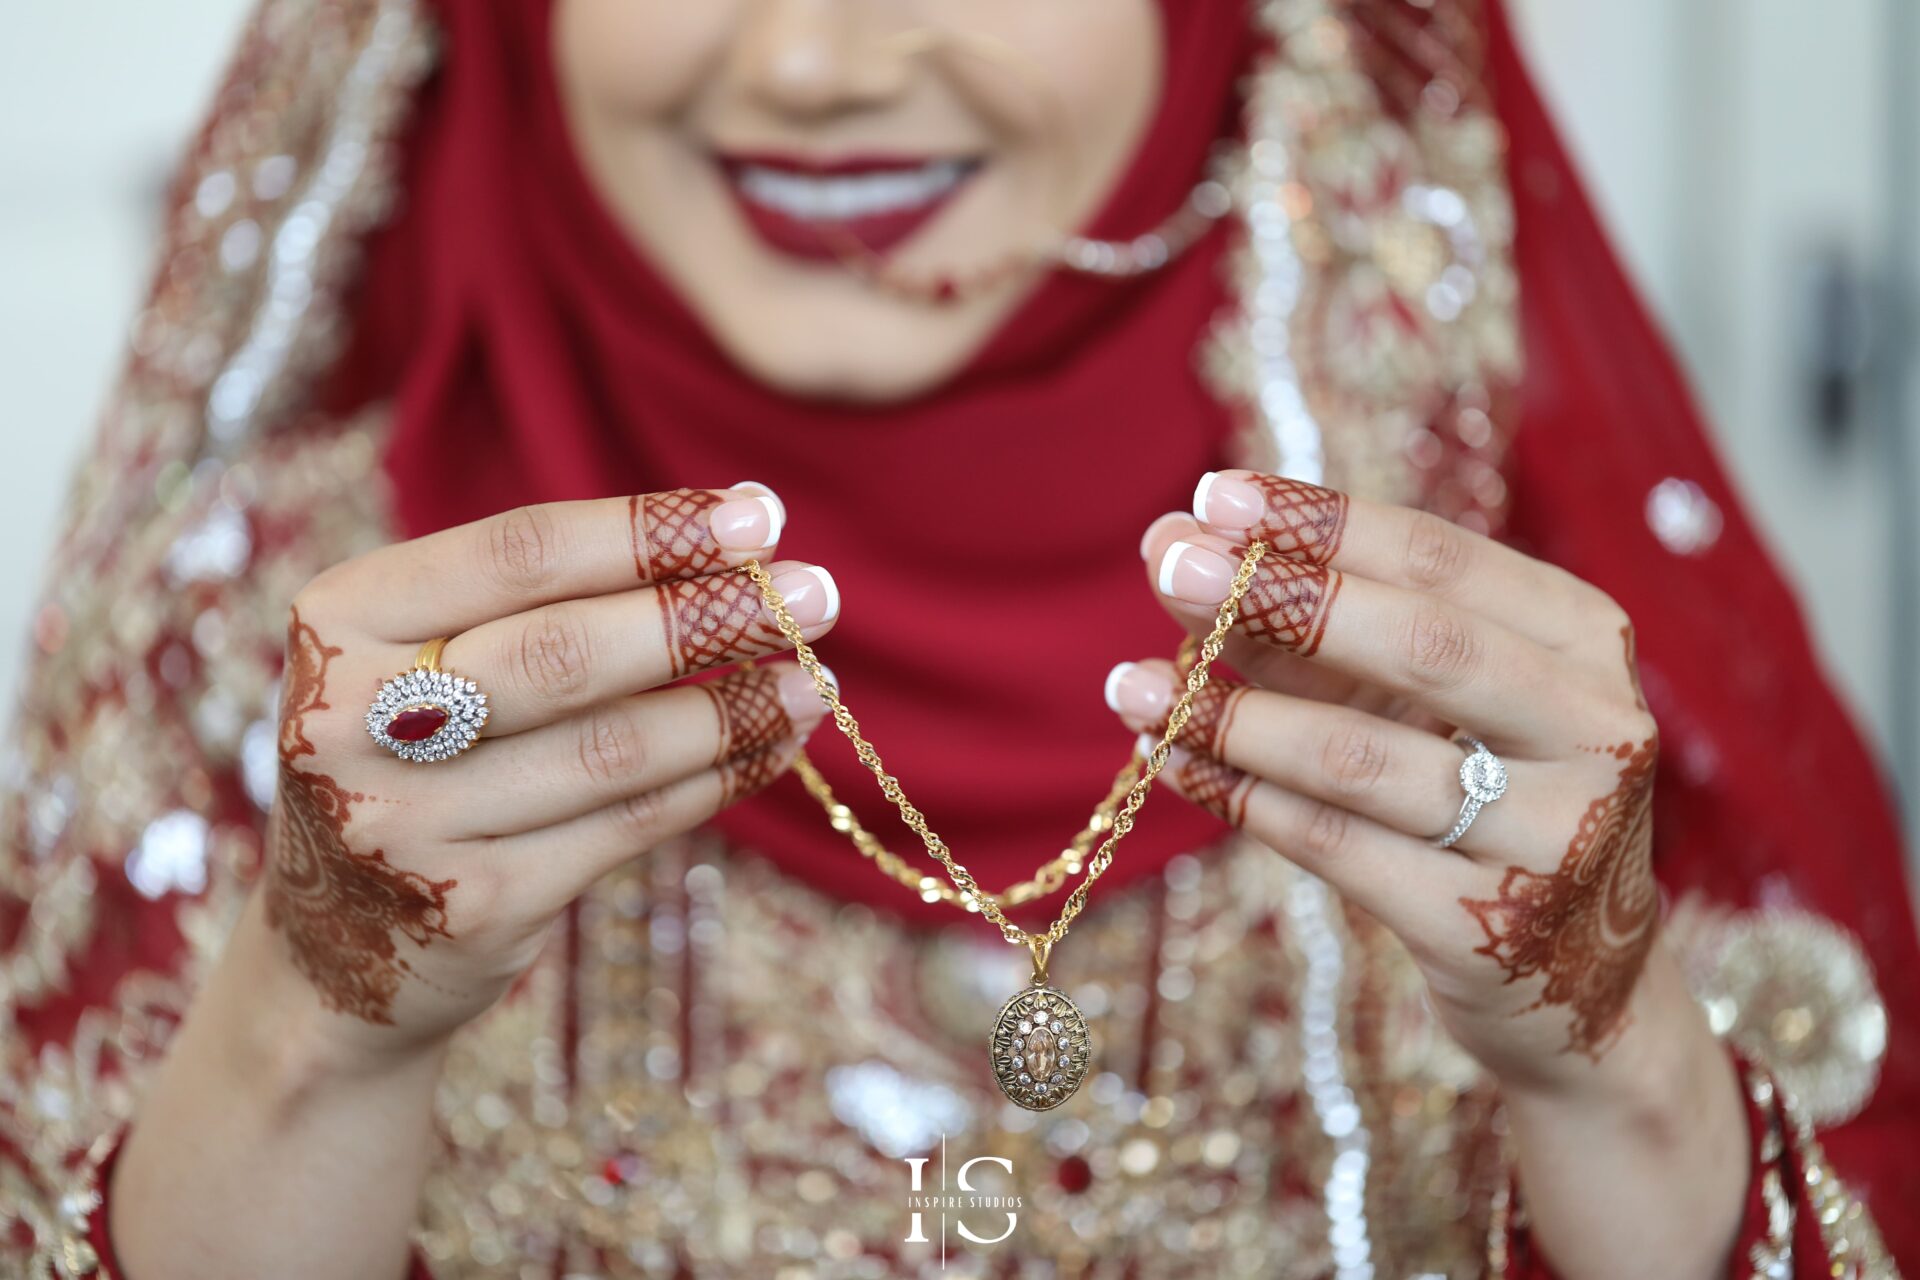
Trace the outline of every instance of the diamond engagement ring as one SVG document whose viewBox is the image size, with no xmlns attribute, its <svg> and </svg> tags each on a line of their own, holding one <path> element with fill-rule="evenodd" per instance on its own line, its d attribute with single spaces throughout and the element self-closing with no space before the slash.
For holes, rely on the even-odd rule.
<svg viewBox="0 0 1920 1280">
<path fill-rule="evenodd" d="M 1458 776 L 1464 795 L 1457 818 L 1449 830 L 1433 841 L 1435 847 L 1443 849 L 1452 847 L 1465 835 L 1476 819 L 1481 809 L 1502 797 L 1507 790 L 1508 778 L 1505 763 L 1478 739 L 1461 733 L 1453 740 L 1469 753 L 1461 764 Z"/>
<path fill-rule="evenodd" d="M 480 692 L 476 683 L 441 669 L 439 660 L 448 640 L 444 636 L 424 643 L 412 668 L 383 683 L 366 714 L 366 726 L 374 740 L 410 762 L 436 762 L 461 754 L 474 744 L 489 715 L 486 695 Z"/>
</svg>

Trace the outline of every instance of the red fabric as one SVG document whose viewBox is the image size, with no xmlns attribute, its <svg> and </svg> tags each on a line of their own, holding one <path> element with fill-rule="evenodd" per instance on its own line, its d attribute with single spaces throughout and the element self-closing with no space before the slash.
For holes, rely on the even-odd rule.
<svg viewBox="0 0 1920 1280">
<path fill-rule="evenodd" d="M 1920 1181 L 1920 960 L 1893 813 L 1876 764 L 1822 674 L 1798 607 L 1754 533 L 1711 448 L 1685 380 L 1612 252 L 1496 7 L 1490 54 L 1501 116 L 1509 132 L 1525 359 L 1519 429 L 1513 453 L 1511 535 L 1520 546 L 1608 590 L 1634 619 L 1644 692 L 1662 730 L 1662 755 L 1655 793 L 1655 849 L 1660 878 L 1671 899 L 1692 889 L 1732 906 L 1799 907 L 1841 924 L 1864 945 L 1889 1012 L 1889 1037 L 1879 1089 L 1861 1117 L 1822 1134 L 1829 1156 L 1850 1187 L 1869 1202 L 1904 1272 L 1920 1274 Z M 1693 480 L 1720 506 L 1726 526 L 1710 549 L 1684 558 L 1665 550 L 1642 513 L 1649 489 L 1668 476 Z"/>
<path fill-rule="evenodd" d="M 446 65 L 416 137 L 407 213 L 378 245 L 356 370 L 362 395 L 399 386 L 398 422 L 387 461 L 406 533 L 417 534 L 523 503 L 762 480 L 781 493 L 791 516 L 782 553 L 828 565 L 843 591 L 843 619 L 822 648 L 866 729 L 960 858 L 990 886 L 1027 875 L 1079 829 L 1131 742 L 1101 701 L 1102 678 L 1115 661 L 1175 647 L 1179 634 L 1144 587 L 1136 540 L 1155 515 L 1187 504 L 1196 477 L 1222 461 L 1229 418 L 1198 382 L 1192 351 L 1223 298 L 1219 266 L 1225 226 L 1171 268 L 1127 286 L 1060 276 L 1040 287 L 967 371 L 932 397 L 879 409 L 801 401 L 779 395 L 735 370 L 597 202 L 568 142 L 548 59 L 547 4 L 446 4 Z M 1130 237 L 1170 215 L 1204 174 L 1207 152 L 1237 115 L 1232 84 L 1253 43 L 1238 0 L 1166 3 L 1168 83 L 1175 85 L 1092 231 Z M 792 778 L 720 817 L 722 830 L 830 892 L 946 921 L 952 909 L 925 906 L 863 863 Z M 1129 840 L 1106 885 L 1145 875 L 1221 831 L 1214 818 L 1162 797 Z M 824 730 L 816 759 L 844 799 L 899 848 L 912 844 L 846 746 Z"/>
</svg>

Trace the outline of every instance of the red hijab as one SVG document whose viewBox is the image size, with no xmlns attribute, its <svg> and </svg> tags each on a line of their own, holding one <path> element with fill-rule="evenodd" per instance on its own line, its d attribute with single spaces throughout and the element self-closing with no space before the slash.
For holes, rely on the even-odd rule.
<svg viewBox="0 0 1920 1280">
<path fill-rule="evenodd" d="M 1219 266 L 1226 226 L 1159 274 L 1123 285 L 1056 274 L 1037 289 L 966 370 L 926 398 L 876 408 L 798 400 L 773 391 L 736 369 L 601 205 L 567 137 L 549 50 L 550 2 L 442 5 L 448 49 L 410 146 L 406 209 L 375 245 L 356 363 L 360 391 L 397 387 L 397 420 L 387 461 L 403 531 L 410 536 L 524 503 L 762 480 L 780 492 L 791 517 L 780 553 L 828 565 L 842 588 L 843 618 L 822 645 L 863 725 L 956 853 L 989 887 L 1024 878 L 1076 832 L 1126 756 L 1131 739 L 1102 703 L 1102 678 L 1115 661 L 1173 649 L 1180 635 L 1148 592 L 1136 549 L 1140 532 L 1160 512 L 1185 506 L 1197 475 L 1223 462 L 1229 417 L 1198 381 L 1192 353 L 1224 297 Z M 1233 88 L 1254 40 L 1241 0 L 1164 3 L 1166 95 L 1090 234 L 1131 237 L 1179 208 L 1238 115 Z M 947 920 L 865 864 L 791 777 L 717 819 L 722 832 L 836 895 Z M 1218 823 L 1192 807 L 1161 796 L 1112 866 L 1110 889 L 1219 834 Z M 900 852 L 920 852 L 830 725 L 815 735 L 812 753 L 845 801 Z"/>
</svg>

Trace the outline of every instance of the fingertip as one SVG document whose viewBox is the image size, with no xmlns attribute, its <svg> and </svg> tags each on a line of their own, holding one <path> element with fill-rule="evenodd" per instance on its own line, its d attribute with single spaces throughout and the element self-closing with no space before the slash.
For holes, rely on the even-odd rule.
<svg viewBox="0 0 1920 1280">
<path fill-rule="evenodd" d="M 823 621 L 837 620 L 841 607 L 841 598 L 837 583 L 829 570 L 822 566 L 815 565 L 809 567 L 809 571 L 820 580 L 826 597 L 826 607 Z"/>
<path fill-rule="evenodd" d="M 777 682 L 776 691 L 789 720 L 798 736 L 804 737 L 825 716 L 825 708 L 811 676 L 800 666 L 788 664 L 788 669 L 782 671 Z"/>
<path fill-rule="evenodd" d="M 1162 553 L 1157 570 L 1156 585 L 1160 594 L 1171 597 L 1175 596 L 1175 573 L 1181 558 L 1187 551 L 1198 549 L 1191 543 L 1184 540 L 1176 540 Z"/>
<path fill-rule="evenodd" d="M 1244 530 L 1257 525 L 1262 519 L 1264 502 L 1261 491 L 1246 478 L 1248 473 L 1213 471 L 1204 475 L 1195 488 L 1192 515 L 1201 525 L 1216 529 Z"/>
<path fill-rule="evenodd" d="M 783 528 L 786 517 L 784 503 L 774 489 L 765 483 L 750 479 L 739 481 L 727 487 L 733 490 L 749 492 L 771 499 L 778 512 L 777 527 Z"/>
<path fill-rule="evenodd" d="M 1219 475 L 1217 471 L 1210 470 L 1202 475 L 1196 485 L 1192 501 L 1191 511 L 1194 518 L 1203 523 L 1207 522 L 1208 499 L 1210 491 Z"/>
<path fill-rule="evenodd" d="M 785 513 L 775 500 L 763 494 L 729 499 L 712 508 L 706 517 L 713 540 L 722 550 L 743 555 L 763 552 L 777 545 L 782 531 Z"/>
<path fill-rule="evenodd" d="M 1178 512 L 1167 512 L 1152 522 L 1143 534 L 1140 544 L 1139 553 L 1143 560 L 1150 556 L 1154 545 L 1168 530 L 1171 522 L 1183 525 L 1190 517 Z"/>
<path fill-rule="evenodd" d="M 767 546 L 771 547 L 777 545 L 784 530 L 785 510 L 777 498 L 769 493 L 760 495 L 756 499 L 768 513 L 769 529 Z"/>
<path fill-rule="evenodd" d="M 839 590 L 831 574 L 821 566 L 799 561 L 779 561 L 767 567 L 774 590 L 784 603 L 792 619 L 804 630 L 824 629 L 837 618 L 841 606 Z"/>
<path fill-rule="evenodd" d="M 1130 661 L 1124 661 L 1115 665 L 1109 672 L 1103 684 L 1103 697 L 1110 710 L 1118 714 L 1123 710 L 1120 698 L 1121 684 L 1129 673 L 1135 669 L 1138 664 Z"/>
</svg>

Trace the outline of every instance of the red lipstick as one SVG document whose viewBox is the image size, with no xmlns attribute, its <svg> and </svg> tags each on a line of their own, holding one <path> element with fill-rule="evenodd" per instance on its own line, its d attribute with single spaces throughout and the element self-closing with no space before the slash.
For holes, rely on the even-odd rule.
<svg viewBox="0 0 1920 1280">
<path fill-rule="evenodd" d="M 980 166 L 976 159 L 885 154 L 853 154 L 825 157 L 779 152 L 722 152 L 715 157 L 730 192 L 751 229 L 774 251 L 812 262 L 842 259 L 851 248 L 883 256 L 910 238 L 944 209 Z"/>
</svg>

